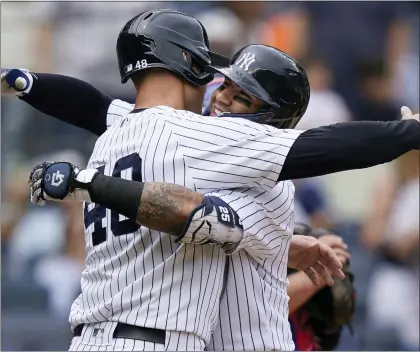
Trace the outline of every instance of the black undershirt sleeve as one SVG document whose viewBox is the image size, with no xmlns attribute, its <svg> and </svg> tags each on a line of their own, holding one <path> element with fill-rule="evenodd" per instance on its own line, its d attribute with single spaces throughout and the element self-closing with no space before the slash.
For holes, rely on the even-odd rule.
<svg viewBox="0 0 420 352">
<path fill-rule="evenodd" d="M 32 88 L 28 94 L 20 98 L 36 109 L 46 114 L 65 122 L 89 131 L 99 136 L 106 131 L 106 118 L 108 109 L 113 99 L 102 93 L 90 84 L 78 79 L 61 75 L 42 73 L 33 73 L 34 80 Z"/>
<path fill-rule="evenodd" d="M 354 169 L 366 168 L 391 161 L 411 150 L 420 150 L 420 123 L 414 120 L 404 120 L 402 121 L 380 122 L 367 121 L 342 123 L 308 130 L 299 135 L 289 152 L 279 177 L 279 181 L 294 179 L 313 177 Z"/>
<path fill-rule="evenodd" d="M 279 179 L 284 180 L 317 176 L 340 171 L 367 167 L 390 161 L 411 150 L 420 148 L 420 125 L 417 121 L 374 122 L 356 122 L 333 125 L 305 131 L 297 138 L 288 155 Z M 89 191 L 92 201 L 115 211 L 135 221 L 143 190 L 144 184 L 99 174 L 94 179 Z"/>
</svg>

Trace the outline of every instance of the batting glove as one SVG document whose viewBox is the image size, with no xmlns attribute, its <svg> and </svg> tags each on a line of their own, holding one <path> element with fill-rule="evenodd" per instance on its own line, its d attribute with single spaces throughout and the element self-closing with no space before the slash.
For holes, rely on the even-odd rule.
<svg viewBox="0 0 420 352">
<path fill-rule="evenodd" d="M 417 121 L 418 122 L 420 122 L 420 114 L 413 114 L 411 110 L 406 106 L 402 106 L 401 109 L 402 120 L 408 120 L 413 119 Z"/>
<path fill-rule="evenodd" d="M 31 191 L 31 203 L 42 206 L 45 204 L 45 200 L 60 201 L 66 200 L 81 201 L 91 201 L 89 193 L 90 187 L 95 176 L 99 172 L 95 169 L 81 170 L 77 167 L 67 162 L 45 162 L 35 166 L 30 175 L 28 181 Z"/>
<path fill-rule="evenodd" d="M 13 96 L 20 97 L 28 94 L 32 87 L 33 83 L 33 77 L 29 70 L 23 69 L 9 69 L 1 68 L 1 96 Z"/>
<path fill-rule="evenodd" d="M 189 217 L 182 233 L 176 240 L 177 243 L 220 245 L 224 252 L 229 255 L 235 252 L 243 237 L 243 229 L 242 224 L 237 214 L 226 202 L 219 198 L 214 196 L 204 196 L 204 202 L 193 210 Z"/>
</svg>

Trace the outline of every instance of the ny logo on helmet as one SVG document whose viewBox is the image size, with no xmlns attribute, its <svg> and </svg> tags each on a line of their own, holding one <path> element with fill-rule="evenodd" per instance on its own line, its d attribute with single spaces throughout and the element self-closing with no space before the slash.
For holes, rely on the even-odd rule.
<svg viewBox="0 0 420 352">
<path fill-rule="evenodd" d="M 248 53 L 244 53 L 241 58 L 237 60 L 235 64 L 242 69 L 246 70 L 247 72 L 250 66 L 255 60 L 255 55 L 256 54 L 247 52 Z"/>
</svg>

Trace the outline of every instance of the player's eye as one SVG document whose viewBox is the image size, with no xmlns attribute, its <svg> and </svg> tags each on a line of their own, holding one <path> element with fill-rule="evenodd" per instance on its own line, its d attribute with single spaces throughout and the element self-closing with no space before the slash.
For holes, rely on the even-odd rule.
<svg viewBox="0 0 420 352">
<path fill-rule="evenodd" d="M 217 89 L 220 91 L 224 91 L 222 90 L 226 89 L 226 87 L 227 87 L 225 83 L 224 83 Z"/>
<path fill-rule="evenodd" d="M 230 87 L 231 85 L 231 84 L 230 80 L 226 79 L 225 79 L 223 83 L 224 86 L 226 87 Z"/>
<path fill-rule="evenodd" d="M 242 96 L 235 95 L 237 96 L 234 97 L 234 101 L 235 100 L 247 106 L 247 107 L 251 107 L 252 106 L 252 102 L 248 99 Z"/>
</svg>

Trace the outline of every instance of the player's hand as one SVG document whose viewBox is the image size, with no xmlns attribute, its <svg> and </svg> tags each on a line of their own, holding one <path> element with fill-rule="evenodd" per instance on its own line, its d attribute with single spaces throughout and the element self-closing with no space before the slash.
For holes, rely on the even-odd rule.
<svg viewBox="0 0 420 352">
<path fill-rule="evenodd" d="M 32 87 L 33 83 L 33 77 L 28 70 L 24 69 L 9 69 L 1 68 L 1 96 L 22 96 L 28 93 Z"/>
<path fill-rule="evenodd" d="M 288 266 L 297 270 L 302 271 L 310 278 L 314 285 L 321 285 L 325 283 L 330 286 L 334 285 L 333 277 L 344 279 L 345 276 L 341 269 L 343 268 L 341 261 L 334 252 L 334 250 L 314 237 L 297 235 L 293 235 L 289 251 Z"/>
<path fill-rule="evenodd" d="M 82 201 L 90 201 L 89 190 L 92 181 L 98 170 L 81 170 L 77 167 L 67 162 L 45 162 L 35 166 L 30 175 L 28 181 L 31 191 L 31 203 L 43 206 L 46 200 L 59 201 L 71 200 Z"/>
<path fill-rule="evenodd" d="M 414 116 L 412 112 L 407 106 L 403 106 L 401 109 L 402 120 L 406 120 L 413 119 L 417 121 L 418 122 L 420 122 L 419 120 L 420 114 L 414 114 Z"/>
<path fill-rule="evenodd" d="M 319 237 L 319 241 L 324 244 L 325 244 L 331 248 L 337 256 L 343 265 L 344 264 L 350 259 L 350 255 L 348 251 L 348 247 L 347 245 L 341 237 L 333 234 L 326 234 L 328 235 L 323 235 Z"/>
</svg>

